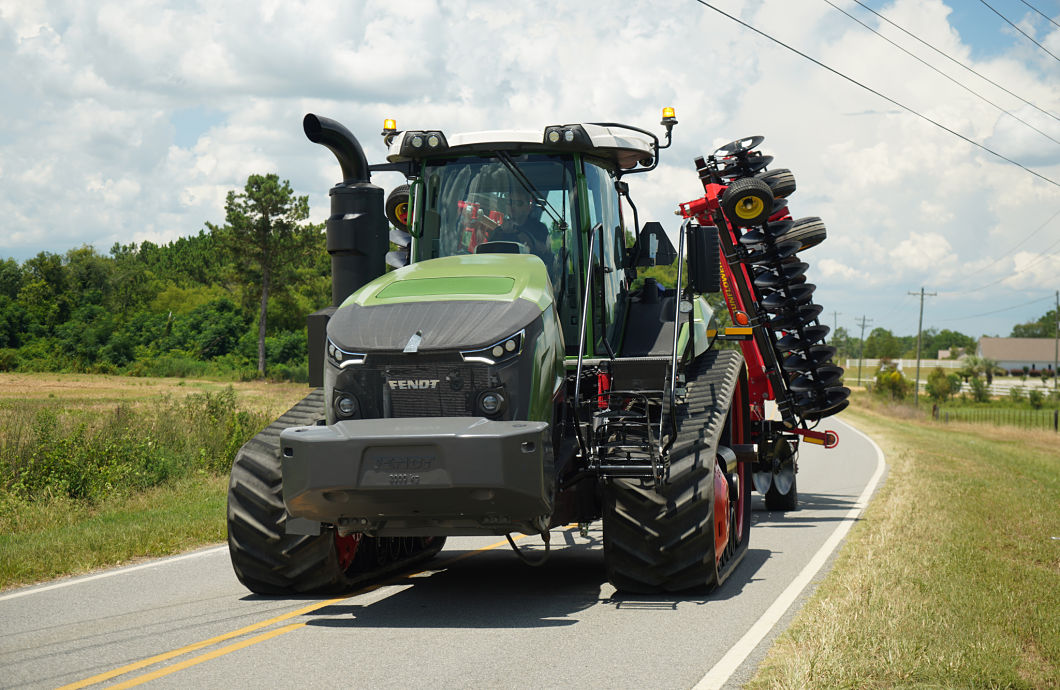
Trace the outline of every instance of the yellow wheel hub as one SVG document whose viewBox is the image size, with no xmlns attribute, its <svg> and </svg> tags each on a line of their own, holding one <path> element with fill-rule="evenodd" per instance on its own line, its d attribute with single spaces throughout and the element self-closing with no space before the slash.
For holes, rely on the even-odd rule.
<svg viewBox="0 0 1060 690">
<path fill-rule="evenodd" d="M 763 200 L 755 196 L 748 196 L 739 200 L 735 205 L 735 212 L 740 218 L 745 220 L 755 218 L 759 216 L 763 213 L 765 206 Z"/>
<path fill-rule="evenodd" d="M 408 215 L 408 202 L 398 204 L 395 208 L 395 215 L 400 222 L 407 225 Z"/>
</svg>

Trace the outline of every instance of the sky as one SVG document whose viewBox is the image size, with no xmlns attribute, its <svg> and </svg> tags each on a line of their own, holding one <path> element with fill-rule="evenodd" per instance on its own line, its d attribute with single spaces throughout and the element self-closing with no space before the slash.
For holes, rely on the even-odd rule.
<svg viewBox="0 0 1060 690">
<path fill-rule="evenodd" d="M 628 177 L 642 220 L 659 220 L 673 234 L 679 226 L 676 205 L 703 195 L 692 160 L 735 138 L 765 135 L 762 151 L 796 174 L 798 189 L 788 204 L 795 217 L 820 216 L 828 226 L 828 241 L 804 253 L 824 322 L 859 336 L 862 320 L 900 335 L 916 334 L 921 288 L 936 295 L 924 298 L 924 327 L 1000 336 L 1052 309 L 1060 282 L 1060 186 L 1009 163 L 770 41 L 694 0 L 503 1 L 499 0 L 182 2 L 161 0 L 0 0 L 0 257 L 17 259 L 89 245 L 106 254 L 115 243 L 165 243 L 223 221 L 225 193 L 242 189 L 249 174 L 276 172 L 309 200 L 314 223 L 328 217 L 328 191 L 341 175 L 332 154 L 305 139 L 300 122 L 307 111 L 339 120 L 360 138 L 370 162 L 383 162 L 382 120 L 396 117 L 400 129 L 439 129 L 448 132 L 540 127 L 567 122 L 616 121 L 658 130 L 662 106 L 675 106 L 679 122 L 657 172 Z M 1060 0 L 861 0 L 879 14 L 1012 93 L 960 67 L 850 0 L 711 0 L 711 4 L 910 109 L 1054 182 L 1060 182 L 1060 55 Z M 840 8 L 982 97 L 975 96 L 835 9 Z M 404 181 L 397 173 L 381 173 L 372 180 L 387 191 Z M 1043 46 L 1039 47 L 1006 23 L 991 7 Z"/>
</svg>

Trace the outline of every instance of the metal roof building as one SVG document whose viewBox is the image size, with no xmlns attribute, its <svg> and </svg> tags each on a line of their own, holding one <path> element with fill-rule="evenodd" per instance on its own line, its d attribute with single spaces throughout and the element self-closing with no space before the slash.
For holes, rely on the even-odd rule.
<svg viewBox="0 0 1060 690">
<path fill-rule="evenodd" d="M 979 341 L 977 352 L 979 356 L 988 358 L 997 361 L 999 366 L 1006 369 L 1015 369 L 1025 367 L 1040 370 L 1052 370 L 1056 354 L 1057 340 L 1050 338 L 1005 338 L 983 337 Z"/>
</svg>

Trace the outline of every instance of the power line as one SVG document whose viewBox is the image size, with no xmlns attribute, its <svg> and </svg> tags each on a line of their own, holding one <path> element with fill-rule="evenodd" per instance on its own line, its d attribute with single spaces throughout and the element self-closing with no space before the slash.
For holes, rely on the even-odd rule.
<svg viewBox="0 0 1060 690">
<path fill-rule="evenodd" d="M 944 322 L 963 320 L 985 316 L 1003 312 L 1051 299 L 1054 297 L 1050 295 L 1048 296 L 1020 304 L 1014 305 L 991 311 L 967 316 L 944 319 L 940 319 L 939 321 Z"/>
<path fill-rule="evenodd" d="M 1060 215 L 1060 209 L 1056 212 L 1019 242 L 1014 245 L 1006 252 L 997 258 L 992 262 L 978 271 L 980 273 L 984 272 L 1011 254 L 1049 224 L 1053 220 Z M 975 292 L 1003 281 L 1026 270 L 1027 267 L 1014 274 L 1003 277 L 994 282 L 964 290 L 949 292 L 945 292 L 942 294 L 952 294 L 956 292 L 963 294 Z M 1034 261 L 1042 259 L 1048 250 L 1060 243 L 1060 240 L 1049 246 L 1043 252 L 1039 252 L 1039 258 Z M 965 279 L 961 277 L 958 282 Z"/>
<path fill-rule="evenodd" d="M 984 0 L 980 0 L 981 3 L 987 7 L 1013 28 L 1056 60 L 1060 61 L 1060 57 L 1058 57 L 1033 38 Z"/>
<path fill-rule="evenodd" d="M 917 36 L 871 8 L 859 0 L 852 0 L 857 4 L 889 24 L 952 62 L 977 76 L 1051 118 L 1060 121 L 1060 117 L 1040 107 L 1015 93 L 984 75 Z"/>
<path fill-rule="evenodd" d="M 1060 187 L 1060 183 L 1005 156 L 971 139 L 911 108 L 854 79 L 743 21 L 731 15 L 703 0 L 695 0 L 700 4 L 722 15 L 785 48 L 842 78 L 922 119 L 976 147 L 1000 159 L 1010 163 L 1043 180 L 1055 186 Z"/>
<path fill-rule="evenodd" d="M 963 89 L 1005 114 L 1016 120 L 1055 143 L 1060 144 L 1058 140 L 1001 106 L 952 77 L 887 37 L 866 23 L 836 5 L 830 0 L 822 0 L 827 4 L 848 17 L 890 44 Z"/>
<path fill-rule="evenodd" d="M 1060 28 L 1060 24 L 1059 24 L 1050 17 L 1042 12 L 1038 9 L 1025 0 L 1020 0 L 1022 3 L 1034 11 L 1059 28 Z"/>
</svg>

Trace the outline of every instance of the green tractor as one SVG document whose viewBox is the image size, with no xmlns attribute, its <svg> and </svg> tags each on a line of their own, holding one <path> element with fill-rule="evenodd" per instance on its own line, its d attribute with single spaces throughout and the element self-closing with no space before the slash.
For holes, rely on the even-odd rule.
<svg viewBox="0 0 1060 690">
<path fill-rule="evenodd" d="M 746 366 L 740 351 L 713 347 L 722 335 L 703 294 L 720 291 L 718 227 L 685 222 L 677 250 L 658 222 L 639 223 L 626 178 L 655 169 L 677 119 L 664 110 L 665 144 L 650 131 L 615 123 L 554 125 L 542 129 L 448 134 L 438 130 L 398 131 L 390 120 L 384 130 L 389 162 L 369 166 L 357 138 L 335 121 L 309 114 L 303 123 L 306 136 L 335 153 L 345 178 L 332 189 L 327 245 L 332 257 L 334 305 L 309 316 L 311 394 L 243 447 L 233 462 L 228 503 L 229 546 L 235 573 L 246 587 L 261 594 L 338 591 L 407 567 L 438 553 L 448 535 L 505 535 L 522 559 L 511 533 L 542 536 L 547 557 L 550 528 L 603 521 L 603 557 L 608 578 L 620 590 L 639 592 L 675 591 L 721 584 L 747 551 L 753 473 L 792 455 L 791 445 L 775 435 L 754 439 Z M 650 278 L 631 290 L 639 268 L 677 262 L 677 286 L 664 287 Z M 380 170 L 401 171 L 408 180 L 385 200 L 369 175 Z M 741 186 L 757 195 L 739 209 L 769 194 L 768 183 Z M 626 225 L 637 227 L 633 247 L 626 246 Z"/>
</svg>

